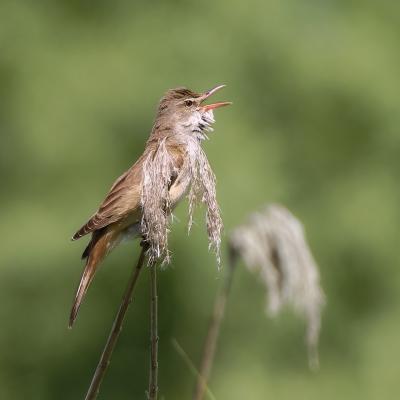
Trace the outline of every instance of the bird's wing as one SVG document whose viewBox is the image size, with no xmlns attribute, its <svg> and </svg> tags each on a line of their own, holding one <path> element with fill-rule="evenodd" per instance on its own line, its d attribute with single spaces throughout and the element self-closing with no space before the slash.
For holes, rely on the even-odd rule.
<svg viewBox="0 0 400 400">
<path fill-rule="evenodd" d="M 71 239 L 76 240 L 84 236 L 89 233 L 96 231 L 121 220 L 127 217 L 127 215 L 134 214 L 140 207 L 142 185 L 143 167 L 143 163 L 148 155 L 157 151 L 157 146 L 151 146 L 150 151 L 146 151 L 133 166 L 116 180 L 97 212 L 90 218 L 88 222 L 77 231 Z M 171 144 L 167 143 L 168 150 L 173 159 L 173 163 L 178 170 L 182 167 L 184 158 L 184 153 L 180 147 L 175 144 Z"/>
<path fill-rule="evenodd" d="M 143 155 L 135 164 L 115 181 L 109 192 L 97 211 L 73 236 L 71 240 L 76 240 L 87 234 L 103 228 L 112 223 L 117 222 L 128 215 L 132 213 L 139 208 L 140 204 L 142 173 L 142 169 L 144 158 Z"/>
</svg>

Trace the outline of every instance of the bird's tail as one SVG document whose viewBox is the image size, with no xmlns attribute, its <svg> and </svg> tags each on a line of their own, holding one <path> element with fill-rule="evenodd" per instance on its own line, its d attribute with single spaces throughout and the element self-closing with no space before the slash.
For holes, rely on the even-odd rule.
<svg viewBox="0 0 400 400">
<path fill-rule="evenodd" d="M 81 277 L 80 283 L 77 290 L 71 311 L 69 321 L 69 328 L 72 328 L 73 325 L 78 313 L 80 306 L 89 286 L 90 285 L 97 270 L 101 262 L 110 250 L 114 247 L 115 241 L 115 237 L 110 231 L 95 240 L 88 246 L 89 252 L 84 270 Z"/>
</svg>

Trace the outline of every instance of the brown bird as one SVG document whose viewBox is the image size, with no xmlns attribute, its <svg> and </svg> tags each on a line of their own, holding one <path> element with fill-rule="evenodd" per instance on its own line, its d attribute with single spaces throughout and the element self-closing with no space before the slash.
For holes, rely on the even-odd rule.
<svg viewBox="0 0 400 400">
<path fill-rule="evenodd" d="M 172 161 L 171 176 L 167 177 L 168 183 L 169 210 L 172 210 L 179 201 L 187 192 L 190 185 L 190 175 L 187 171 L 187 161 L 188 143 L 192 141 L 199 142 L 207 137 L 206 132 L 212 130 L 211 125 L 214 121 L 213 116 L 214 109 L 231 104 L 230 102 L 219 102 L 207 105 L 202 104 L 206 99 L 225 85 L 221 85 L 203 93 L 197 93 L 185 88 L 170 89 L 160 101 L 156 116 L 155 122 L 143 153 L 136 163 L 115 181 L 106 197 L 95 214 L 73 235 L 72 240 L 76 240 L 90 233 L 92 238 L 81 256 L 86 262 L 73 304 L 69 321 L 70 329 L 75 320 L 82 301 L 100 263 L 113 248 L 120 243 L 122 239 L 143 235 L 141 222 L 143 214 L 144 166 L 149 158 L 154 157 L 155 152 L 162 142 Z M 152 182 L 145 183 L 151 186 Z"/>
</svg>

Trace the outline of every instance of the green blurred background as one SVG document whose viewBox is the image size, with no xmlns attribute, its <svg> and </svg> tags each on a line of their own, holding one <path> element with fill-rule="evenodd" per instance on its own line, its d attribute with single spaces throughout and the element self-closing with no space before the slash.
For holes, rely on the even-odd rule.
<svg viewBox="0 0 400 400">
<path fill-rule="evenodd" d="M 0 293 L 0 399 L 83 399 L 129 275 L 138 253 L 137 242 L 122 246 L 109 257 L 92 285 L 73 331 L 67 331 L 67 316 L 83 265 L 79 258 L 87 239 L 72 244 L 69 237 L 93 213 L 115 178 L 132 164 L 141 153 L 153 121 L 156 103 L 168 88 L 184 85 L 200 92 L 222 82 L 228 85 L 217 99 L 234 101 L 234 106 L 216 112 L 216 131 L 205 146 L 218 180 L 218 196 L 227 232 L 266 202 L 283 202 L 305 225 L 310 245 L 320 266 L 323 286 L 327 296 L 320 346 L 321 370 L 315 374 L 308 371 L 304 335 L 304 324 L 288 312 L 272 321 L 264 316 L 264 289 L 242 266 L 235 277 L 210 386 L 217 399 L 394 399 L 399 393 L 400 324 L 399 231 L 400 61 L 400 3 L 392 1 L 355 0 L 179 1 L 0 0 L 0 150 L 1 204 Z M 159 274 L 160 350 L 160 397 L 166 399 L 190 399 L 195 378 L 170 343 L 174 337 L 197 365 L 215 292 L 224 274 L 217 271 L 214 256 L 208 252 L 202 211 L 196 215 L 197 224 L 188 238 L 185 227 L 187 204 L 180 205 L 171 237 L 174 264 Z M 149 333 L 148 310 L 148 274 L 145 270 L 101 392 L 100 399 L 142 399 L 147 386 Z"/>
</svg>

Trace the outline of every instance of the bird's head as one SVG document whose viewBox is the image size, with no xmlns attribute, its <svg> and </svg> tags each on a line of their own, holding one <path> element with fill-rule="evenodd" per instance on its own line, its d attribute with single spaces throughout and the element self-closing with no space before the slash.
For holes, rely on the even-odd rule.
<svg viewBox="0 0 400 400">
<path fill-rule="evenodd" d="M 211 125 L 215 122 L 213 114 L 213 110 L 231 104 L 231 102 L 219 102 L 211 104 L 204 104 L 206 99 L 226 85 L 220 85 L 203 93 L 196 93 L 184 87 L 168 90 L 161 100 L 158 109 L 157 120 L 163 123 L 161 125 L 168 126 L 176 133 L 193 135 L 199 139 L 205 139 L 207 131 L 212 131 Z"/>
</svg>

